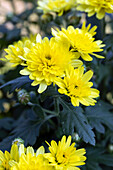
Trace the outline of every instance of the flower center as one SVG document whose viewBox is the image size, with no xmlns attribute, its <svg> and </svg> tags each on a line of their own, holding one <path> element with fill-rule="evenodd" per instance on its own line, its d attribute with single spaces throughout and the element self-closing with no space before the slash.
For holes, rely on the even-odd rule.
<svg viewBox="0 0 113 170">
<path fill-rule="evenodd" d="M 78 87 L 76 84 L 74 88 L 77 89 Z"/>
<path fill-rule="evenodd" d="M 61 153 L 56 155 L 56 159 L 55 160 L 58 165 L 63 164 L 65 165 L 68 164 L 69 160 L 69 154 L 64 152 L 61 154 Z"/>
<path fill-rule="evenodd" d="M 47 56 L 45 57 L 47 60 L 51 60 L 51 56 Z"/>
</svg>

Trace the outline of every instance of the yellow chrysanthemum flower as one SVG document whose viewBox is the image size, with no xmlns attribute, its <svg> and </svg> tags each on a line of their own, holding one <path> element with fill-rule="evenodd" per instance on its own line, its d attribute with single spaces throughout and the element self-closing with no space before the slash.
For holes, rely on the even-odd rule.
<svg viewBox="0 0 113 170">
<path fill-rule="evenodd" d="M 51 164 L 51 165 L 55 166 L 55 169 L 58 170 L 79 170 L 81 169 L 76 166 L 80 166 L 85 164 L 86 157 L 82 155 L 86 154 L 85 149 L 80 149 L 76 150 L 75 145 L 75 143 L 72 143 L 71 145 L 71 136 L 68 137 L 66 142 L 66 136 L 63 136 L 61 140 L 61 141 L 58 142 L 58 144 L 53 140 L 51 141 L 51 145 L 47 144 L 49 145 L 49 149 L 50 153 L 46 153 L 44 154 L 45 158 L 47 158 Z"/>
<path fill-rule="evenodd" d="M 96 17 L 99 19 L 102 19 L 105 15 L 105 13 L 113 13 L 113 0 L 77 0 L 77 5 L 78 3 L 77 9 L 81 11 L 84 11 L 88 13 L 88 17 L 92 16 L 93 15 L 96 13 Z"/>
<path fill-rule="evenodd" d="M 35 45 L 37 37 L 36 36 L 35 34 L 34 36 L 32 35 L 29 37 L 31 38 L 25 37 L 21 40 L 17 42 L 14 43 L 14 45 L 9 45 L 7 49 L 4 50 L 8 53 L 7 54 L 5 57 L 8 61 L 9 59 L 9 62 L 13 63 L 13 66 L 16 66 L 20 64 L 23 65 L 25 65 L 26 61 L 26 55 L 33 46 Z"/>
<path fill-rule="evenodd" d="M 84 21 L 82 28 L 81 29 L 77 28 L 75 30 L 73 26 L 69 26 L 66 31 L 66 29 L 64 28 L 61 29 L 61 31 L 57 29 L 57 31 L 56 32 L 53 28 L 52 31 L 53 36 L 55 36 L 56 41 L 65 46 L 69 51 L 74 53 L 75 54 L 75 58 L 79 58 L 81 56 L 84 60 L 89 61 L 93 60 L 92 59 L 91 55 L 93 55 L 99 58 L 104 58 L 103 56 L 95 54 L 95 52 L 100 52 L 104 50 L 102 49 L 100 49 L 106 45 L 102 44 L 102 41 L 100 40 L 95 41 L 95 38 L 93 36 L 96 34 L 95 29 L 96 31 L 96 26 L 95 26 L 90 29 L 91 25 L 90 23 L 86 28 Z"/>
<path fill-rule="evenodd" d="M 66 70 L 66 76 L 63 78 L 65 79 L 57 78 L 56 83 L 60 88 L 58 89 L 59 93 L 64 94 L 70 97 L 71 98 L 71 102 L 73 106 L 79 106 L 79 102 L 80 103 L 86 106 L 93 105 L 91 106 L 95 105 L 96 101 L 96 100 L 92 99 L 98 97 L 99 97 L 99 91 L 97 89 L 91 88 L 93 85 L 93 83 L 88 81 L 92 78 L 93 74 L 93 72 L 91 70 L 86 72 L 87 73 L 83 74 L 84 72 L 84 67 L 80 67 L 76 69 L 75 69 L 72 67 L 70 67 L 70 68 Z"/>
<path fill-rule="evenodd" d="M 42 9 L 45 14 L 48 13 L 53 12 L 58 13 L 59 17 L 60 16 L 64 13 L 63 12 L 67 11 L 76 6 L 76 0 L 39 0 L 38 3 L 38 7 L 39 5 L 38 9 Z"/>
<path fill-rule="evenodd" d="M 49 166 L 49 161 L 42 156 L 44 155 L 39 155 L 38 157 L 34 156 L 30 153 L 26 154 L 28 155 L 22 154 L 20 158 L 19 163 L 18 162 L 15 166 L 11 167 L 11 170 L 55 170 L 54 167 L 53 168 L 50 164 Z"/>
<path fill-rule="evenodd" d="M 6 152 L 4 154 L 0 149 L 0 169 L 3 170 L 9 170 L 10 169 L 12 164 L 14 165 L 15 163 L 19 161 L 19 157 L 18 146 L 15 144 L 13 144 L 11 148 L 10 154 L 8 151 L 4 151 Z"/>
<path fill-rule="evenodd" d="M 55 42 L 54 38 L 51 38 L 50 40 L 46 37 L 42 40 L 40 36 L 40 42 L 35 45 L 26 56 L 27 67 L 20 71 L 21 74 L 24 75 L 29 75 L 30 80 L 34 80 L 32 84 L 30 85 L 34 86 L 39 85 L 38 92 L 41 93 L 45 90 L 46 90 L 47 86 L 53 83 L 54 83 L 56 77 L 61 77 L 65 75 L 65 69 L 66 69 L 68 65 L 72 65 L 75 67 L 82 65 L 82 62 L 79 60 L 75 60 L 73 54 L 70 53 L 61 46 L 60 46 Z"/>
<path fill-rule="evenodd" d="M 15 165 L 11 167 L 11 170 L 28 170 L 26 169 L 33 170 L 54 170 L 54 168 L 50 165 L 48 160 L 46 158 L 45 159 L 43 155 L 45 151 L 43 146 L 40 147 L 36 152 L 37 153 L 34 153 L 34 149 L 31 147 L 27 147 L 26 152 L 25 154 L 24 149 L 24 145 L 20 145 L 21 150 L 20 155 L 19 162 L 15 164 Z"/>
</svg>

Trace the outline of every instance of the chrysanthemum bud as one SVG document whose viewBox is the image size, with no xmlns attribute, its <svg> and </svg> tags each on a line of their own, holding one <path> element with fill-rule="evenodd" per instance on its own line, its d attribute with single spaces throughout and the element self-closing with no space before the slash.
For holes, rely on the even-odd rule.
<svg viewBox="0 0 113 170">
<path fill-rule="evenodd" d="M 30 96 L 28 92 L 26 90 L 22 89 L 23 90 L 20 90 L 17 94 L 19 102 L 25 105 L 29 102 L 30 98 Z"/>
<path fill-rule="evenodd" d="M 108 147 L 109 152 L 112 153 L 113 153 L 113 144 L 109 144 Z"/>
<path fill-rule="evenodd" d="M 12 145 L 15 144 L 17 144 L 17 146 L 21 146 L 19 145 L 24 144 L 24 140 L 23 140 L 20 138 L 16 138 L 12 141 Z"/>
<path fill-rule="evenodd" d="M 78 142 L 80 141 L 80 137 L 79 137 L 78 133 L 73 133 L 72 135 L 73 141 Z"/>
</svg>

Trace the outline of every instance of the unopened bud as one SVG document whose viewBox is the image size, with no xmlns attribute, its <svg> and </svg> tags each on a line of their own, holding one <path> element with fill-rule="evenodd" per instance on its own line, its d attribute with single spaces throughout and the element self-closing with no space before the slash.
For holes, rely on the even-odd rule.
<svg viewBox="0 0 113 170">
<path fill-rule="evenodd" d="M 30 96 L 28 92 L 26 90 L 22 89 L 23 90 L 20 90 L 17 94 L 19 102 L 25 105 L 29 102 L 30 98 Z"/>
<path fill-rule="evenodd" d="M 15 144 L 19 147 L 21 144 L 24 144 L 24 140 L 23 140 L 20 138 L 16 138 L 12 141 L 12 145 Z"/>
<path fill-rule="evenodd" d="M 108 148 L 109 152 L 113 153 L 113 144 L 109 144 Z"/>
<path fill-rule="evenodd" d="M 78 134 L 77 133 L 73 133 L 72 135 L 73 141 L 78 142 L 80 141 L 80 138 Z"/>
</svg>

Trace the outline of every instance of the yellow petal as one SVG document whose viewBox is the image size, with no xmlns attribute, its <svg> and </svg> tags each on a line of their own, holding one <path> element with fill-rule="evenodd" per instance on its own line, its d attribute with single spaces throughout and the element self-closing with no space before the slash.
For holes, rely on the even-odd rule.
<svg viewBox="0 0 113 170">
<path fill-rule="evenodd" d="M 5 158 L 8 160 L 10 160 L 11 156 L 10 158 L 10 153 L 8 151 L 5 151 L 4 155 L 5 153 Z"/>
<path fill-rule="evenodd" d="M 78 108 L 79 104 L 79 99 L 74 97 L 72 97 L 71 100 L 72 105 L 76 107 L 77 106 Z"/>
<path fill-rule="evenodd" d="M 24 70 L 20 70 L 20 74 L 23 75 L 29 75 L 30 73 L 30 71 L 26 68 L 22 69 Z"/>
<path fill-rule="evenodd" d="M 92 88 L 91 89 L 91 97 L 95 98 L 98 97 L 99 97 L 99 90 Z"/>
<path fill-rule="evenodd" d="M 92 61 L 94 59 L 88 54 L 81 54 L 81 57 L 86 61 Z"/>
<path fill-rule="evenodd" d="M 40 93 L 44 92 L 47 88 L 47 84 L 45 82 L 41 82 L 38 89 L 38 93 Z"/>
<path fill-rule="evenodd" d="M 69 147 L 71 143 L 71 136 L 68 136 L 65 146 L 65 148 Z"/>
<path fill-rule="evenodd" d="M 52 152 L 54 155 L 57 151 L 57 147 L 58 147 L 56 142 L 53 140 L 51 142 L 51 147 L 49 148 Z M 52 148 L 52 149 L 51 150 L 51 148 Z"/>
<path fill-rule="evenodd" d="M 11 153 L 11 158 L 16 161 L 18 161 L 19 157 L 18 146 L 15 144 L 13 144 L 11 148 L 10 155 Z"/>
<path fill-rule="evenodd" d="M 98 19 L 102 19 L 105 15 L 105 11 L 103 9 L 99 11 L 96 15 L 96 16 Z"/>
<path fill-rule="evenodd" d="M 24 146 L 22 143 L 19 147 L 19 158 L 23 152 L 24 154 L 24 149 L 25 151 Z"/>
<path fill-rule="evenodd" d="M 37 34 L 36 38 L 36 42 L 39 43 L 41 43 L 42 39 L 40 34 Z"/>
<path fill-rule="evenodd" d="M 44 154 L 45 152 L 45 150 L 43 146 L 42 146 L 38 148 L 36 152 L 36 156 L 38 156 L 40 154 Z"/>
<path fill-rule="evenodd" d="M 72 66 L 75 67 L 73 68 L 78 67 L 83 65 L 83 62 L 80 60 L 72 59 Z"/>
<path fill-rule="evenodd" d="M 36 86 L 40 83 L 39 82 L 34 80 L 31 84 L 32 86 Z"/>
<path fill-rule="evenodd" d="M 27 147 L 26 154 L 31 153 L 34 157 L 34 151 L 33 147 L 29 147 L 31 146 Z"/>
<path fill-rule="evenodd" d="M 5 159 L 4 154 L 0 149 L 0 161 L 4 161 Z"/>
<path fill-rule="evenodd" d="M 82 80 L 83 82 L 87 82 L 91 79 L 93 75 L 93 71 L 90 70 L 86 72 L 83 76 Z"/>
<path fill-rule="evenodd" d="M 52 28 L 51 27 L 51 31 L 53 36 L 57 36 L 58 32 Z"/>
<path fill-rule="evenodd" d="M 104 59 L 105 57 L 94 53 L 92 54 L 98 58 Z"/>
</svg>

